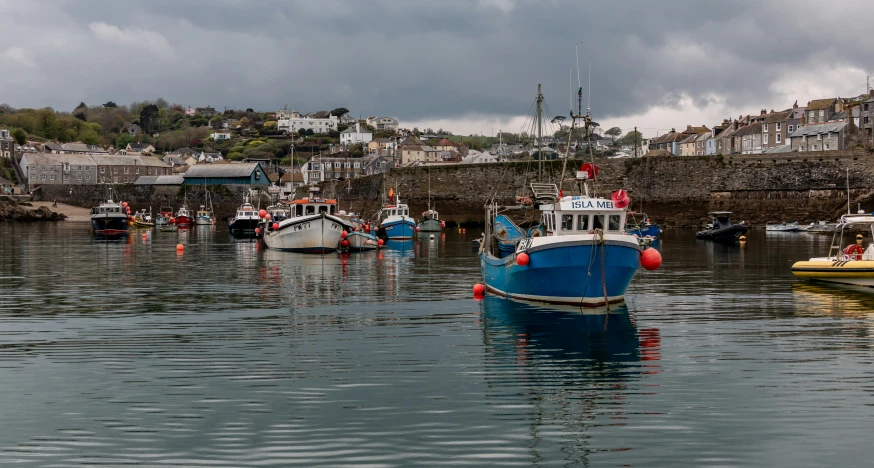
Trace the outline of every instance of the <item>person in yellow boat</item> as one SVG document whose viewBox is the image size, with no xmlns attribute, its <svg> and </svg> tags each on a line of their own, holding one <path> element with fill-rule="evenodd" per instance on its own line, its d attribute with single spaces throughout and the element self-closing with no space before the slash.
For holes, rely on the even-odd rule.
<svg viewBox="0 0 874 468">
<path fill-rule="evenodd" d="M 856 244 L 852 244 L 847 246 L 844 250 L 844 254 L 849 257 L 850 260 L 861 260 L 863 254 L 865 250 L 863 245 L 864 239 L 862 234 L 857 234 L 856 239 Z"/>
</svg>

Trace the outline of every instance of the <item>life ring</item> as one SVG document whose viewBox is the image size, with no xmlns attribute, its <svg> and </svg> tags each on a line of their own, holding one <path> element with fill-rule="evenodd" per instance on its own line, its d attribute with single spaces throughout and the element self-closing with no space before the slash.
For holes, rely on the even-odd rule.
<svg viewBox="0 0 874 468">
<path fill-rule="evenodd" d="M 848 258 L 850 260 L 861 260 L 862 255 L 864 252 L 864 248 L 857 244 L 853 244 L 847 246 L 844 250 L 845 258 Z"/>
</svg>

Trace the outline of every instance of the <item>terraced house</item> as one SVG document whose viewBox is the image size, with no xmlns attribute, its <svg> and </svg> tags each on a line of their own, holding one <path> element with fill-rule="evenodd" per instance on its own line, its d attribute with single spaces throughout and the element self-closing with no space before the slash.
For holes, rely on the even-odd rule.
<svg viewBox="0 0 874 468">
<path fill-rule="evenodd" d="M 171 175 L 171 167 L 153 156 L 123 156 L 79 154 L 27 153 L 22 156 L 20 165 L 30 185 L 93 185 L 113 183 L 133 183 L 140 175 Z"/>
</svg>

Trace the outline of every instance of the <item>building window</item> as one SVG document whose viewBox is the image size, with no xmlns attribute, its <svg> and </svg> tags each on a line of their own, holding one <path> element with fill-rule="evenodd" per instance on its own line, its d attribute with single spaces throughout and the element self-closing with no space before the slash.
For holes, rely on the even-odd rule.
<svg viewBox="0 0 874 468">
<path fill-rule="evenodd" d="M 69 180 L 69 176 L 68 174 L 64 174 L 63 179 L 66 180 L 64 181 Z"/>
<path fill-rule="evenodd" d="M 788 133 L 793 133 L 794 129 L 794 125 L 789 125 L 788 128 Z"/>
<path fill-rule="evenodd" d="M 42 180 L 46 180 L 46 175 L 44 174 L 41 176 Z"/>
<path fill-rule="evenodd" d="M 819 112 L 819 116 L 820 120 L 824 120 L 825 115 L 825 111 L 824 110 L 820 110 Z"/>
<path fill-rule="evenodd" d="M 865 124 L 869 123 L 869 117 L 867 116 L 864 117 L 864 122 Z"/>
<path fill-rule="evenodd" d="M 776 131 L 781 131 L 781 122 L 780 124 L 779 122 L 775 124 L 776 126 Z"/>
<path fill-rule="evenodd" d="M 866 111 L 870 110 L 869 109 L 869 105 L 870 104 L 866 103 L 863 105 L 863 109 Z"/>
<path fill-rule="evenodd" d="M 55 180 L 55 175 L 53 174 L 51 175 L 50 176 L 50 180 Z"/>
<path fill-rule="evenodd" d="M 768 139 L 768 134 L 764 134 L 763 138 L 763 142 L 764 144 L 768 144 L 769 138 Z"/>
<path fill-rule="evenodd" d="M 813 122 L 814 118 L 814 111 L 810 111 L 809 114 L 809 121 L 812 122 Z"/>
<path fill-rule="evenodd" d="M 763 129 L 766 134 L 768 131 L 769 124 L 763 124 Z"/>
<path fill-rule="evenodd" d="M 360 162 L 355 162 L 354 164 L 354 168 L 360 168 Z"/>
<path fill-rule="evenodd" d="M 782 139 L 782 137 L 780 133 L 777 133 L 776 136 L 776 143 L 781 143 Z"/>
<path fill-rule="evenodd" d="M 825 145 L 825 150 L 829 150 L 830 149 L 830 145 L 831 144 L 827 143 Z"/>
<path fill-rule="evenodd" d="M 117 167 L 113 167 L 113 173 L 116 174 L 118 173 L 118 169 Z"/>
<path fill-rule="evenodd" d="M 135 173 L 138 174 L 140 173 L 140 169 L 138 167 L 135 169 Z"/>
<path fill-rule="evenodd" d="M 90 180 L 90 174 L 86 173 L 85 176 L 85 180 Z"/>
<path fill-rule="evenodd" d="M 124 170 L 124 174 L 128 174 L 129 172 L 129 168 L 125 167 Z"/>
</svg>

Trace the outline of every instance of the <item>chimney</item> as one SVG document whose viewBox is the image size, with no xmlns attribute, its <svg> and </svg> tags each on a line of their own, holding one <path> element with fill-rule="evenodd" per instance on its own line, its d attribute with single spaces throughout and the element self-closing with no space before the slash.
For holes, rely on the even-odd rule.
<svg viewBox="0 0 874 468">
<path fill-rule="evenodd" d="M 793 105 L 793 109 L 797 109 L 798 107 L 797 100 L 796 100 Z"/>
<path fill-rule="evenodd" d="M 767 110 L 766 109 L 762 109 L 760 115 L 765 115 L 767 114 Z"/>
</svg>

